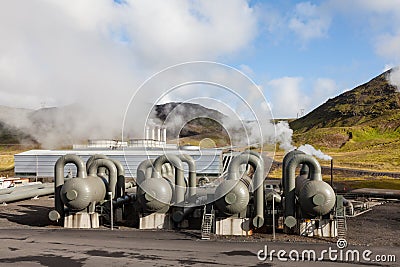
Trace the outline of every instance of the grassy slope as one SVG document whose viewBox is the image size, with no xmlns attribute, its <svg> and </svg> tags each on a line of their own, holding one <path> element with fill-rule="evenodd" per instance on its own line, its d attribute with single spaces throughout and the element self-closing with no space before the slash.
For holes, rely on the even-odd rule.
<svg viewBox="0 0 400 267">
<path fill-rule="evenodd" d="M 329 100 L 305 116 L 289 124 L 294 130 L 294 142 L 298 145 L 308 143 L 332 156 L 336 166 L 363 169 L 400 172 L 400 94 L 395 87 L 389 84 L 386 78 L 389 72 L 385 72 L 368 82 Z"/>
<path fill-rule="evenodd" d="M 14 154 L 20 153 L 27 150 L 18 146 L 1 146 L 0 144 L 0 172 L 9 171 L 13 170 L 14 166 Z"/>
</svg>

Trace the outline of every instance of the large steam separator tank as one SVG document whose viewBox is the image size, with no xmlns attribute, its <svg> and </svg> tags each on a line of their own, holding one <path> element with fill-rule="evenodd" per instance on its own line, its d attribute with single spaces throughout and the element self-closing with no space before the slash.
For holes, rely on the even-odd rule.
<svg viewBox="0 0 400 267">
<path fill-rule="evenodd" d="M 254 196 L 255 214 L 251 221 L 252 225 L 256 228 L 261 227 L 264 223 L 264 189 L 263 185 L 264 179 L 264 164 L 260 155 L 255 152 L 247 151 L 234 157 L 231 161 L 228 170 L 227 179 L 222 182 L 216 189 L 215 193 L 216 205 L 219 211 L 229 217 L 227 218 L 219 218 L 217 221 L 216 233 L 222 235 L 228 234 L 235 235 L 240 235 L 249 229 L 243 229 L 243 223 L 236 223 L 238 217 L 241 218 L 246 215 L 246 211 L 248 207 L 250 198 L 249 185 L 252 184 L 254 191 Z M 252 166 L 255 171 L 252 182 L 248 177 L 242 177 L 240 171 L 240 166 L 244 164 L 248 164 Z M 225 226 L 230 224 L 232 227 L 228 233 L 224 230 Z"/>
<path fill-rule="evenodd" d="M 331 186 L 322 180 L 321 169 L 317 160 L 312 156 L 301 153 L 292 153 L 291 159 L 286 163 L 286 167 L 284 170 L 284 179 L 282 182 L 284 186 L 284 208 L 285 226 L 290 229 L 297 225 L 297 222 L 302 219 L 320 217 L 329 214 L 334 207 L 335 206 L 336 198 L 335 194 Z M 296 168 L 303 163 L 303 167 L 301 175 L 296 178 L 295 175 Z M 296 212 L 298 206 L 301 212 Z M 307 174 L 307 169 L 304 165 L 308 167 L 309 170 Z"/>
<path fill-rule="evenodd" d="M 49 213 L 49 218 L 54 221 L 60 220 L 64 222 L 64 227 L 71 228 L 99 228 L 99 217 L 95 210 L 96 204 L 104 202 L 107 196 L 107 190 L 114 196 L 117 177 L 117 170 L 115 166 L 111 161 L 104 159 L 95 159 L 89 170 L 89 177 L 82 159 L 76 155 L 68 154 L 58 159 L 55 166 L 55 209 Z M 64 179 L 64 166 L 69 163 L 74 164 L 77 168 L 77 177 L 68 179 Z M 108 169 L 110 176 L 110 183 L 106 184 L 103 179 L 97 176 L 97 167 L 104 167 Z"/>
<path fill-rule="evenodd" d="M 152 177 L 152 171 L 154 164 L 154 160 L 147 159 L 139 164 L 137 171 L 137 175 L 136 180 L 138 188 L 137 191 L 137 197 L 138 201 L 142 207 L 142 214 L 161 213 L 165 213 L 169 208 L 173 195 L 171 187 L 166 179 L 157 177 Z"/>
<path fill-rule="evenodd" d="M 177 156 L 169 154 L 159 156 L 156 160 L 145 160 L 138 166 L 137 173 L 137 186 L 138 184 L 137 196 L 138 202 L 142 208 L 139 215 L 139 229 L 158 229 L 160 228 L 171 229 L 173 226 L 168 213 L 171 205 L 175 202 L 182 205 L 184 201 L 185 191 L 185 186 L 184 175 L 182 166 L 182 162 Z M 171 185 L 168 178 L 163 178 L 163 166 L 168 166 L 165 164 L 172 164 L 175 169 L 175 186 Z M 151 174 L 148 173 L 152 170 Z"/>
</svg>

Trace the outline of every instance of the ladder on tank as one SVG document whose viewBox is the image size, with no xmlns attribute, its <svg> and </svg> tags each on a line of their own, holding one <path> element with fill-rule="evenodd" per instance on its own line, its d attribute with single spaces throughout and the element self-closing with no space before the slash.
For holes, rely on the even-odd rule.
<svg viewBox="0 0 400 267">
<path fill-rule="evenodd" d="M 338 238 L 346 238 L 347 232 L 347 224 L 345 215 L 343 216 L 336 216 L 337 224 Z"/>
<path fill-rule="evenodd" d="M 211 208 L 206 205 L 205 204 L 204 209 L 202 224 L 201 228 L 202 240 L 208 240 L 210 239 L 213 226 L 214 216 L 214 210 L 212 205 Z"/>
<path fill-rule="evenodd" d="M 347 234 L 347 229 L 346 214 L 346 210 L 343 204 L 343 196 L 339 195 L 337 195 L 336 198 L 337 198 L 336 203 L 335 214 L 335 218 L 337 226 L 337 235 L 339 239 L 344 238 L 346 238 Z"/>
</svg>

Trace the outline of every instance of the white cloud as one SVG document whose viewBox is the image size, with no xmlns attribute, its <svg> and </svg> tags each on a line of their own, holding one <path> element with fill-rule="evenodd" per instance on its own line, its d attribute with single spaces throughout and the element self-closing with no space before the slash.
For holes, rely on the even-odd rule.
<svg viewBox="0 0 400 267">
<path fill-rule="evenodd" d="M 227 56 L 232 58 L 254 40 L 257 33 L 257 17 L 246 0 L 230 1 L 183 1 L 179 0 L 167 1 L 125 1 L 119 5 L 111 0 L 32 1 L 17 1 L 0 2 L 0 104 L 36 108 L 43 102 L 57 106 L 76 103 L 85 104 L 87 114 L 79 114 L 75 122 L 69 122 L 71 128 L 83 127 L 89 135 L 100 126 L 104 132 L 120 129 L 124 112 L 129 99 L 135 90 L 148 76 L 165 67 L 180 62 L 194 60 L 217 60 Z M 153 90 L 146 93 L 152 95 Z"/>
<path fill-rule="evenodd" d="M 310 103 L 310 99 L 307 95 L 302 93 L 301 85 L 303 81 L 303 77 L 283 77 L 281 78 L 275 79 L 268 82 L 264 90 L 271 100 L 269 101 L 274 104 L 272 104 L 272 110 L 275 118 L 296 118 L 301 111 L 301 109 L 307 109 Z"/>
<path fill-rule="evenodd" d="M 397 34 L 387 34 L 379 36 L 376 40 L 376 48 L 378 55 L 393 61 L 400 62 L 400 32 Z"/>
<path fill-rule="evenodd" d="M 306 80 L 302 77 L 284 77 L 276 79 L 267 82 L 263 89 L 264 93 L 267 95 L 268 99 L 271 103 L 273 113 L 275 118 L 295 118 L 298 116 L 304 115 L 310 112 L 315 108 L 327 101 L 328 99 L 336 96 L 342 92 L 337 84 L 334 80 L 327 78 L 318 78 L 314 80 Z M 310 88 L 311 86 L 312 90 L 306 90 L 306 88 Z"/>
<path fill-rule="evenodd" d="M 254 72 L 250 66 L 243 64 L 242 63 L 239 67 L 241 72 L 242 71 L 245 74 L 250 77 L 254 75 Z"/>
<path fill-rule="evenodd" d="M 335 96 L 339 93 L 339 89 L 338 86 L 334 80 L 327 78 L 317 78 L 314 82 L 313 89 L 312 106 L 317 106 L 324 102 L 329 98 L 333 96 Z"/>
<path fill-rule="evenodd" d="M 289 29 L 293 31 L 303 42 L 307 42 L 313 39 L 322 38 L 326 37 L 331 23 L 331 19 L 327 12 L 326 12 L 320 7 L 309 2 L 302 2 L 297 4 L 295 10 L 294 14 L 290 20 L 288 25 Z"/>
<path fill-rule="evenodd" d="M 364 31 L 368 33 L 375 50 L 376 54 L 390 62 L 390 64 L 386 64 L 383 71 L 386 71 L 395 66 L 400 65 L 400 31 L 398 27 L 400 23 L 400 5 L 398 0 L 383 0 L 379 1 L 371 0 L 355 0 L 350 2 L 345 0 L 330 0 L 326 6 L 330 6 L 332 13 L 340 13 L 353 20 L 359 22 L 359 27 L 364 28 Z M 399 71 L 395 70 L 388 78 L 389 82 L 396 86 L 399 85 L 398 79 Z"/>
<path fill-rule="evenodd" d="M 257 32 L 256 17 L 246 1 L 167 1 L 126 1 L 127 4 L 120 5 L 110 0 L 75 1 L 38 1 L 32 0 L 27 3 L 18 1 L 0 3 L 0 34 L 2 38 L 0 45 L 0 90 L 15 94 L 35 94 L 56 99 L 58 105 L 82 100 L 87 101 L 97 98 L 95 92 L 102 92 L 101 98 L 113 99 L 113 96 L 126 99 L 130 90 L 152 73 L 163 67 L 179 62 L 197 59 L 215 60 L 226 55 L 234 55 L 254 39 Z"/>
</svg>

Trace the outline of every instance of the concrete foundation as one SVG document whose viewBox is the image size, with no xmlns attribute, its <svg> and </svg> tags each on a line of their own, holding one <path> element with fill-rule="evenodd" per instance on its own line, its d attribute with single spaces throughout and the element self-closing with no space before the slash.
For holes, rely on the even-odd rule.
<svg viewBox="0 0 400 267">
<path fill-rule="evenodd" d="M 252 229 L 251 231 L 250 226 L 251 220 L 248 218 L 216 218 L 216 226 L 215 233 L 216 235 L 247 236 L 252 235 Z"/>
<path fill-rule="evenodd" d="M 64 219 L 64 227 L 67 228 L 75 228 L 84 229 L 95 228 L 99 228 L 99 217 L 98 213 L 89 213 L 84 212 L 80 213 L 66 214 L 65 218 Z"/>
<path fill-rule="evenodd" d="M 153 213 L 146 215 L 142 214 L 140 217 L 139 225 L 139 229 L 171 229 L 173 228 L 173 224 L 171 220 L 169 215 L 164 213 Z"/>
<path fill-rule="evenodd" d="M 335 220 L 325 219 L 319 220 L 313 219 L 309 219 L 311 220 L 298 220 L 298 223 L 296 229 L 296 233 L 303 236 L 328 237 L 337 237 L 337 223 Z"/>
</svg>

